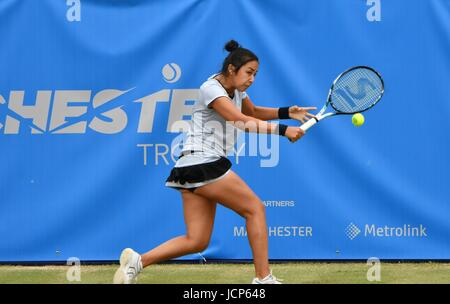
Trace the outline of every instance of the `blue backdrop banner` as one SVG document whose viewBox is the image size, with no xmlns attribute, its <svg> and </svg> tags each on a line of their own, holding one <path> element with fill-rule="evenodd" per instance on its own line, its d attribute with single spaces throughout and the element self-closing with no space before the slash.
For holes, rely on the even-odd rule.
<svg viewBox="0 0 450 304">
<path fill-rule="evenodd" d="M 374 109 L 364 113 L 366 124 L 357 128 L 352 125 L 350 116 L 329 119 L 311 128 L 303 138 L 294 144 L 275 136 L 243 134 L 229 158 L 235 171 L 246 181 L 266 206 L 269 237 L 269 257 L 276 259 L 450 259 L 450 142 L 448 132 L 450 125 L 450 0 L 264 0 L 129 0 L 117 1 L 95 0 L 0 0 L 0 261 L 65 261 L 71 256 L 86 261 L 117 260 L 121 250 L 128 246 L 142 253 L 169 239 L 185 233 L 180 193 L 163 185 L 176 160 L 200 85 L 211 75 L 219 70 L 226 54 L 222 46 L 232 38 L 256 53 L 260 61 L 259 72 L 253 85 L 247 92 L 256 105 L 271 107 L 297 105 L 322 107 L 335 76 L 352 66 L 368 65 L 380 72 L 386 84 L 385 96 Z M 219 205 L 210 246 L 204 252 L 183 257 L 191 259 L 251 259 L 244 218 Z"/>
</svg>

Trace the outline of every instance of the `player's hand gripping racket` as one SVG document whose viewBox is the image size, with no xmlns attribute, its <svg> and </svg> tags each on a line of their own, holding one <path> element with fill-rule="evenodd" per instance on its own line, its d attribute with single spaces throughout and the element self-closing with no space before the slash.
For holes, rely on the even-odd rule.
<svg viewBox="0 0 450 304">
<path fill-rule="evenodd" d="M 380 101 L 384 92 L 384 82 L 379 73 L 370 67 L 362 66 L 353 67 L 339 75 L 333 83 L 329 92 L 327 101 L 323 107 L 317 115 L 299 127 L 305 131 L 322 119 L 336 115 L 345 114 L 353 114 L 362 112 L 371 108 Z M 330 104 L 334 112 L 325 112 Z"/>
</svg>

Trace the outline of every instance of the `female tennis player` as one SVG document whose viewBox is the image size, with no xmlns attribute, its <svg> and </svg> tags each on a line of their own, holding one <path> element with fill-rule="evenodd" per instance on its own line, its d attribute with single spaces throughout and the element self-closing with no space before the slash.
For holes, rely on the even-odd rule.
<svg viewBox="0 0 450 304">
<path fill-rule="evenodd" d="M 271 274 L 268 258 L 268 236 L 265 213 L 265 207 L 259 198 L 239 176 L 231 170 L 231 163 L 226 157 L 227 151 L 234 146 L 236 139 L 235 131 L 225 126 L 231 124 L 248 132 L 269 133 L 287 137 L 291 142 L 295 142 L 304 135 L 304 131 L 298 127 L 265 122 L 268 120 L 292 118 L 303 122 L 314 116 L 307 111 L 317 108 L 295 106 L 279 108 L 274 108 L 255 106 L 245 91 L 253 84 L 258 70 L 259 62 L 257 56 L 249 50 L 242 47 L 233 39 L 224 46 L 229 53 L 223 63 L 220 73 L 212 75 L 200 88 L 199 100 L 193 105 L 192 123 L 180 156 L 166 181 L 166 186 L 179 190 L 182 196 L 186 234 L 172 239 L 141 255 L 129 248 L 123 250 L 120 259 L 120 267 L 115 274 L 114 283 L 132 283 L 143 268 L 156 263 L 193 253 L 203 252 L 207 247 L 212 233 L 217 203 L 229 208 L 245 218 L 248 237 L 252 251 L 255 270 L 254 284 L 280 284 L 279 280 Z"/>
</svg>

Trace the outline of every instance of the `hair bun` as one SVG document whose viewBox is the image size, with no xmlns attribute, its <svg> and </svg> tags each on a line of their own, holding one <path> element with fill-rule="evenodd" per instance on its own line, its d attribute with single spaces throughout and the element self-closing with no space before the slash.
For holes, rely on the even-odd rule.
<svg viewBox="0 0 450 304">
<path fill-rule="evenodd" d="M 229 40 L 231 41 L 227 42 L 224 48 L 225 48 L 225 50 L 231 53 L 232 52 L 238 48 L 240 47 L 237 41 L 233 40 Z"/>
</svg>

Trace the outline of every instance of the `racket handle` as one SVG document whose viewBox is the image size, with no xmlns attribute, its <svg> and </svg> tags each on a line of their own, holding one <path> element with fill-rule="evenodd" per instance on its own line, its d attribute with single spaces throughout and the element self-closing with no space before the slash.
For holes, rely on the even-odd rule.
<svg viewBox="0 0 450 304">
<path fill-rule="evenodd" d="M 300 126 L 300 128 L 304 131 L 306 131 L 311 127 L 318 122 L 318 119 L 315 117 L 312 118 L 305 123 Z"/>
</svg>

